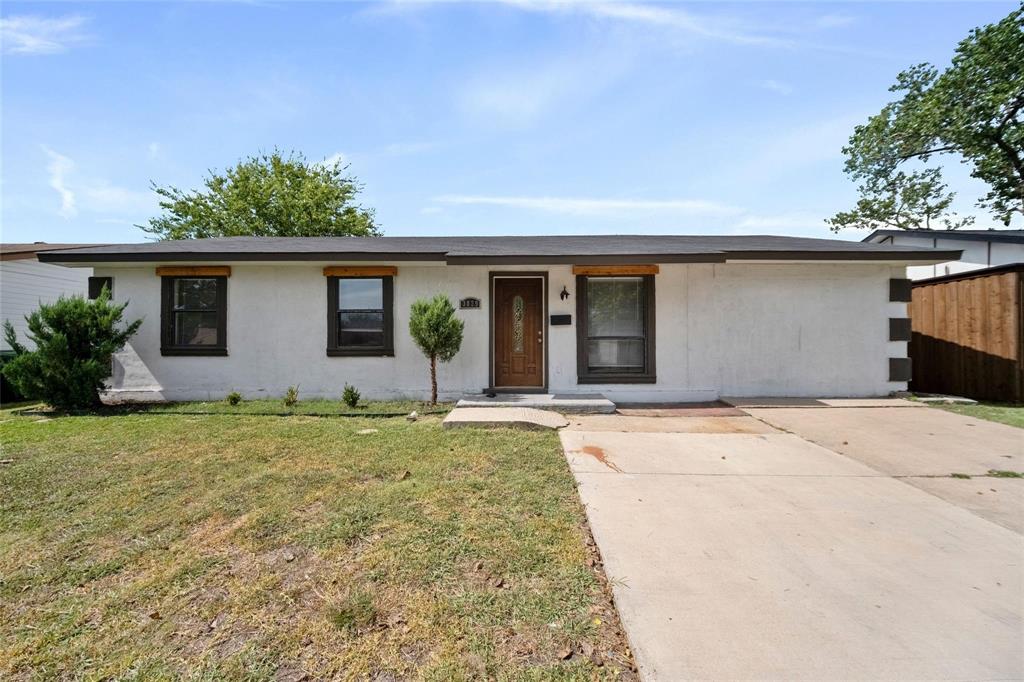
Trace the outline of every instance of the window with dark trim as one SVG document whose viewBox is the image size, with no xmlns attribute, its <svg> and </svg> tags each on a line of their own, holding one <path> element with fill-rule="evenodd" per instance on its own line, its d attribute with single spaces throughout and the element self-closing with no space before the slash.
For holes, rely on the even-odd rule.
<svg viewBox="0 0 1024 682">
<path fill-rule="evenodd" d="M 393 276 L 355 276 L 335 277 L 327 277 L 328 295 L 328 333 L 327 356 L 394 356 L 393 331 Z"/>
<path fill-rule="evenodd" d="M 577 358 L 579 383 L 655 383 L 655 378 L 654 275 L 594 276 L 579 275 L 577 279 Z"/>
<path fill-rule="evenodd" d="M 161 355 L 205 355 L 220 356 L 227 355 L 226 330 L 227 276 L 162 276 Z"/>
<path fill-rule="evenodd" d="M 93 300 L 98 299 L 104 286 L 106 286 L 112 297 L 113 291 L 113 277 L 106 277 L 92 276 L 88 278 L 88 299 Z"/>
</svg>

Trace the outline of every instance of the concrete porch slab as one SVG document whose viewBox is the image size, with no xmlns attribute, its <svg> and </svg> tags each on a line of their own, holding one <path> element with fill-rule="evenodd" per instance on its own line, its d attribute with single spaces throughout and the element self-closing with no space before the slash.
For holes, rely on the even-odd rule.
<svg viewBox="0 0 1024 682">
<path fill-rule="evenodd" d="M 547 410 L 571 414 L 610 414 L 615 412 L 617 406 L 601 394 L 507 394 L 498 394 L 492 398 L 482 394 L 467 396 L 457 402 L 456 408 L 528 408 L 538 410 Z"/>
<path fill-rule="evenodd" d="M 528 429 L 557 429 L 567 426 L 569 422 L 565 417 L 553 411 L 519 407 L 457 407 L 446 416 L 442 423 L 443 428 L 480 427 L 506 427 Z"/>
</svg>

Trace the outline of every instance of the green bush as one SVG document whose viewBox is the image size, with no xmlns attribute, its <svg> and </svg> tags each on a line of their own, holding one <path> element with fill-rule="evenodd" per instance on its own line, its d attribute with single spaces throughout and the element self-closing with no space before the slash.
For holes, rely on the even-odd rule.
<svg viewBox="0 0 1024 682">
<path fill-rule="evenodd" d="M 298 403 L 299 399 L 298 386 L 289 386 L 286 391 L 283 402 L 286 407 L 293 407 Z"/>
<path fill-rule="evenodd" d="M 353 386 L 346 383 L 344 387 L 342 398 L 343 402 L 350 408 L 354 408 L 358 405 L 361 395 L 359 391 Z"/>
<path fill-rule="evenodd" d="M 109 291 L 105 287 L 97 299 L 88 300 L 80 296 L 62 297 L 52 304 L 44 304 L 25 318 L 28 324 L 28 336 L 37 346 L 31 351 L 18 342 L 15 331 L 9 321 L 4 321 L 4 337 L 16 356 L 2 366 L 3 375 L 21 395 L 28 399 L 44 401 L 58 409 L 86 409 L 100 405 L 99 395 L 110 372 L 112 355 L 122 349 L 143 322 L 138 319 L 122 327 L 123 312 L 127 304 L 111 304 Z"/>
<path fill-rule="evenodd" d="M 0 351 L 0 405 L 22 401 L 25 398 L 19 394 L 14 388 L 10 381 L 6 380 L 3 376 L 2 369 L 5 364 L 16 357 L 14 351 Z"/>
<path fill-rule="evenodd" d="M 236 391 L 230 393 L 225 397 L 229 405 L 236 406 L 241 403 L 242 397 L 240 393 Z"/>
</svg>

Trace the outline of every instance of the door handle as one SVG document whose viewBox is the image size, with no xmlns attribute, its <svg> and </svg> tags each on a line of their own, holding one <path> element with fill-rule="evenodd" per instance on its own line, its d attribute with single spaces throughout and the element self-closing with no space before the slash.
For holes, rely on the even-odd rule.
<svg viewBox="0 0 1024 682">
<path fill-rule="evenodd" d="M 541 344 L 543 343 L 543 332 L 540 330 L 538 330 L 537 335 L 538 343 Z"/>
</svg>

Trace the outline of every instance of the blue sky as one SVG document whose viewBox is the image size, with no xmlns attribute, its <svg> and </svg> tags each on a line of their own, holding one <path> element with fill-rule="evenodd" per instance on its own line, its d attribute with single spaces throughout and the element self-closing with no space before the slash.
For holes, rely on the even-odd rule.
<svg viewBox="0 0 1024 682">
<path fill-rule="evenodd" d="M 314 160 L 342 157 L 365 186 L 360 202 L 373 207 L 387 235 L 651 233 L 829 235 L 822 219 L 854 203 L 854 187 L 842 174 L 841 148 L 853 128 L 889 101 L 888 87 L 901 69 L 920 61 L 946 65 L 956 44 L 971 28 L 1001 19 L 1015 3 L 555 4 L 541 2 L 337 4 L 291 3 L 3 3 L 1 234 L 3 241 L 132 242 L 147 239 L 136 225 L 159 211 L 149 182 L 197 188 L 208 169 L 222 169 L 259 150 L 298 149 Z M 947 176 L 969 214 L 980 188 L 956 165 Z M 992 223 L 981 213 L 978 228 Z"/>
</svg>

